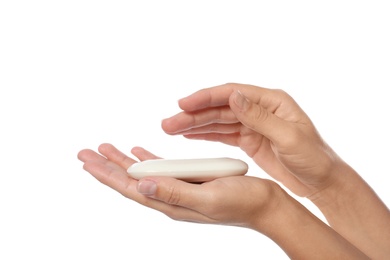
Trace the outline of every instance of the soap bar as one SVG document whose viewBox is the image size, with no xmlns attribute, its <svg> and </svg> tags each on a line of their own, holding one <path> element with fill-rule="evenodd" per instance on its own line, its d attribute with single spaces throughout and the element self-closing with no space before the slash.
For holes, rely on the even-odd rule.
<svg viewBox="0 0 390 260">
<path fill-rule="evenodd" d="M 133 178 L 138 180 L 145 177 L 156 176 L 163 176 L 177 178 L 189 182 L 201 182 L 210 181 L 214 179 L 223 177 L 245 175 L 248 170 L 248 166 L 243 160 L 224 157 L 222 158 L 209 158 L 187 159 L 159 159 L 147 160 L 132 164 L 127 170 L 128 174 Z"/>
</svg>

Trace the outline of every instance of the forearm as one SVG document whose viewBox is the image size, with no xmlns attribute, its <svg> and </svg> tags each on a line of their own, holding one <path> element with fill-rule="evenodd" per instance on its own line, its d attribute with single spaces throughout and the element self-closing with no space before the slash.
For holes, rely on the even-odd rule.
<svg viewBox="0 0 390 260">
<path fill-rule="evenodd" d="M 326 218 L 329 224 L 340 234 L 373 259 L 384 259 L 390 255 L 390 211 L 371 188 L 351 167 L 342 162 L 338 167 L 337 172 L 339 181 L 331 187 L 322 191 L 310 198 L 315 205 L 319 208 Z"/>
<path fill-rule="evenodd" d="M 285 192 L 284 198 L 272 209 L 267 217 L 256 222 L 254 229 L 265 235 L 277 243 L 286 253 L 292 259 L 369 259 L 360 250 L 346 240 L 326 224 L 324 223 L 289 195 Z"/>
</svg>

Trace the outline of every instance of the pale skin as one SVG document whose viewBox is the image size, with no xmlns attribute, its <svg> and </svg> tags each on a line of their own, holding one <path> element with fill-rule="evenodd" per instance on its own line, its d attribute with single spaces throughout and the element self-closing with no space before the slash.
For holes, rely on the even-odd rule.
<svg viewBox="0 0 390 260">
<path fill-rule="evenodd" d="M 163 130 L 169 134 L 183 135 L 188 138 L 215 141 L 240 147 L 244 151 L 267 173 L 297 195 L 309 198 L 323 212 L 331 227 L 322 222 L 308 211 L 274 182 L 248 176 L 223 178 L 202 184 L 192 184 L 169 178 L 148 178 L 137 181 L 127 176 L 126 169 L 135 161 L 109 144 L 104 144 L 99 147 L 99 154 L 91 150 L 84 150 L 79 153 L 79 159 L 84 162 L 84 168 L 100 181 L 131 199 L 162 212 L 174 219 L 197 222 L 240 226 L 254 229 L 273 239 L 291 258 L 310 259 L 322 257 L 332 259 L 383 259 L 390 254 L 390 214 L 388 209 L 372 190 L 351 167 L 346 164 L 322 139 L 309 118 L 289 95 L 282 91 L 241 84 L 228 84 L 201 90 L 179 101 L 182 112 L 162 122 Z M 131 151 L 140 160 L 157 158 L 152 153 L 138 147 Z M 287 212 L 293 217 L 286 218 Z M 239 198 L 230 194 L 240 194 Z"/>
<path fill-rule="evenodd" d="M 222 178 L 200 184 L 193 184 L 166 177 L 148 177 L 138 181 L 131 178 L 125 170 L 136 161 L 126 155 L 110 144 L 103 144 L 98 147 L 99 154 L 89 149 L 80 151 L 78 156 L 80 160 L 84 162 L 84 169 L 92 174 L 96 179 L 127 197 L 143 205 L 157 210 L 176 220 L 202 223 L 232 225 L 253 229 L 267 236 L 278 244 L 291 259 L 368 259 L 368 257 L 320 220 L 290 196 L 278 185 L 272 181 L 253 177 L 243 176 Z M 134 147 L 131 151 L 140 161 L 159 158 L 140 147 Z"/>
</svg>

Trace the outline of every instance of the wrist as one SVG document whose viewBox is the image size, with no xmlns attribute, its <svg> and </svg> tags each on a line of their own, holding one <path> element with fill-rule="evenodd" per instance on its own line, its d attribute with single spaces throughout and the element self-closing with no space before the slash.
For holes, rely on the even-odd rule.
<svg viewBox="0 0 390 260">
<path fill-rule="evenodd" d="M 351 196 L 357 193 L 356 192 L 357 185 L 361 184 L 362 180 L 360 177 L 350 166 L 340 159 L 337 161 L 329 172 L 329 177 L 325 185 L 318 190 L 314 193 L 307 197 L 310 201 L 314 204 L 322 211 L 327 209 L 334 208 L 343 207 L 348 200 L 355 200 Z"/>
<path fill-rule="evenodd" d="M 309 198 L 319 209 L 325 217 L 330 226 L 346 239 L 368 255 L 374 259 L 379 259 L 389 255 L 390 251 L 388 246 L 390 239 L 390 213 L 388 208 L 380 199 L 374 191 L 353 168 L 344 162 L 337 167 L 337 172 L 333 172 L 335 179 L 332 185 L 318 192 Z"/>
<path fill-rule="evenodd" d="M 263 214 L 263 218 L 257 221 L 253 229 L 263 234 L 273 240 L 276 244 L 282 248 L 291 259 L 367 259 L 364 254 L 318 218 L 276 184 L 278 186 L 273 188 L 274 197 L 268 205 L 267 214 Z"/>
</svg>

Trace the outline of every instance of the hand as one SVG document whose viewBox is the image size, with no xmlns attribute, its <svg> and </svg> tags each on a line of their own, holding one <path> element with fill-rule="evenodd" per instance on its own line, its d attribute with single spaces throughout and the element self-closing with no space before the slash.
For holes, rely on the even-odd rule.
<svg viewBox="0 0 390 260">
<path fill-rule="evenodd" d="M 80 151 L 78 157 L 84 164 L 84 169 L 90 173 L 101 182 L 117 191 L 126 197 L 146 206 L 162 212 L 175 220 L 243 226 L 255 229 L 259 224 L 259 220 L 267 220 L 266 213 L 270 214 L 273 203 L 277 205 L 278 194 L 284 196 L 281 188 L 274 182 L 257 178 L 245 176 L 221 178 L 213 181 L 200 184 L 193 184 L 166 177 L 148 177 L 138 181 L 130 177 L 126 171 L 129 166 L 136 162 L 109 144 L 102 144 L 98 149 L 101 155 L 89 149 Z M 132 152 L 139 160 L 154 159 L 159 158 L 142 148 L 132 148 Z"/>
<path fill-rule="evenodd" d="M 313 215 L 304 207 L 292 198 L 274 182 L 253 177 L 239 176 L 222 178 L 200 184 L 193 184 L 166 177 L 147 177 L 138 181 L 130 177 L 126 171 L 129 166 L 136 162 L 109 144 L 102 144 L 98 149 L 101 155 L 89 149 L 79 151 L 78 158 L 84 162 L 84 169 L 101 182 L 119 192 L 126 197 L 146 206 L 157 210 L 176 220 L 206 223 L 232 225 L 250 228 L 262 233 L 277 243 L 286 253 L 291 258 L 311 258 L 320 256 L 324 259 L 331 259 L 337 256 L 346 259 L 367 259 L 365 255 L 343 238 L 336 232 Z M 139 160 L 154 159 L 159 158 L 142 148 L 132 148 L 132 152 Z"/>
<path fill-rule="evenodd" d="M 309 118 L 293 99 L 286 93 L 280 90 L 267 89 L 250 85 L 234 84 L 227 84 L 220 86 L 201 90 L 179 101 L 179 105 L 183 112 L 162 121 L 162 129 L 169 134 L 179 134 L 191 139 L 199 139 L 219 142 L 240 147 L 244 151 L 266 172 L 299 196 L 309 196 L 331 185 L 335 178 L 333 168 L 343 162 L 322 139 Z"/>
<path fill-rule="evenodd" d="M 306 114 L 288 94 L 280 90 L 267 89 L 250 85 L 234 84 L 228 84 L 201 90 L 179 101 L 179 106 L 184 111 L 163 121 L 162 127 L 166 133 L 183 135 L 188 138 L 215 141 L 240 147 L 244 151 L 266 172 L 297 195 L 308 197 L 320 210 L 334 229 L 373 259 L 382 259 L 390 254 L 389 250 L 390 236 L 390 212 L 386 205 L 381 201 L 369 185 L 325 143 Z"/>
</svg>

